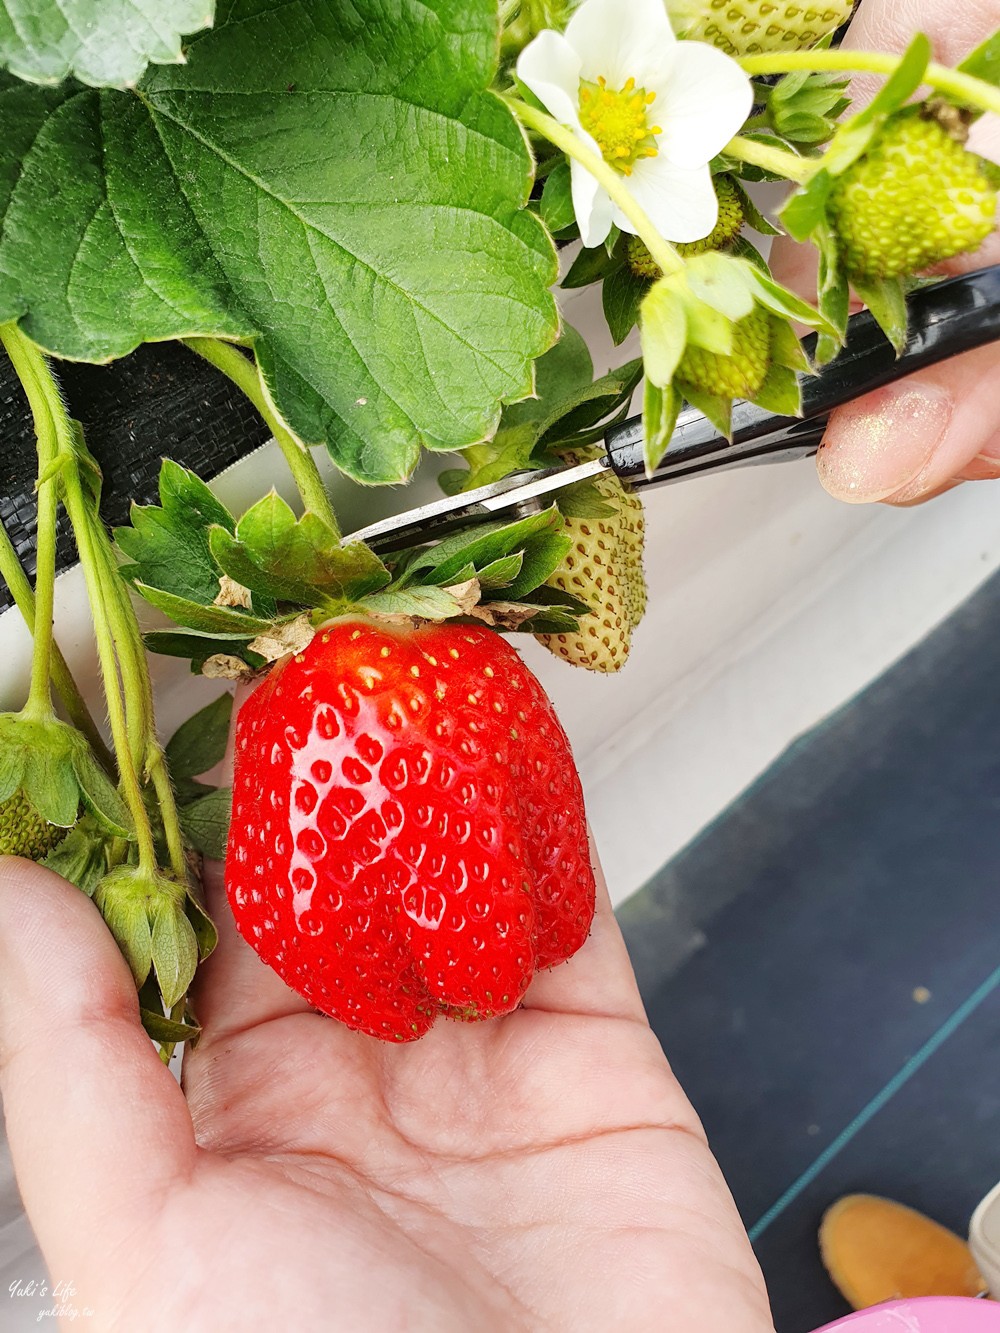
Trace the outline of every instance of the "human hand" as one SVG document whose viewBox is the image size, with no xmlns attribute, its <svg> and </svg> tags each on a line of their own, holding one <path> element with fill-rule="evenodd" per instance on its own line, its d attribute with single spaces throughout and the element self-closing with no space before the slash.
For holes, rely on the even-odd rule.
<svg viewBox="0 0 1000 1333">
<path fill-rule="evenodd" d="M 830 494 L 854 503 L 882 500 L 895 505 L 918 504 L 965 481 L 1000 478 L 1000 426 L 996 421 L 1000 347 L 992 345 L 930 368 L 869 394 L 833 414 L 817 459 L 820 478 Z M 1000 24 L 1000 5 L 991 0 L 863 0 L 843 45 L 854 49 L 902 51 L 917 30 L 930 36 L 936 60 L 954 65 Z M 815 250 L 783 239 L 771 251 L 774 275 L 807 297 L 815 296 Z M 934 270 L 943 277 L 1000 262 L 1000 237 L 995 231 L 975 255 L 962 255 Z M 1000 162 L 1000 121 L 988 114 L 973 126 L 969 148 Z M 857 77 L 850 87 L 858 109 L 868 101 L 879 85 L 878 79 Z"/>
<path fill-rule="evenodd" d="M 696 1118 L 649 1028 L 603 882 L 592 936 L 573 961 L 535 979 L 520 1010 L 501 1020 L 468 1025 L 443 1020 L 414 1045 L 387 1046 L 308 1010 L 238 937 L 224 899 L 220 866 L 209 867 L 208 889 L 221 943 L 200 976 L 197 1005 L 204 1036 L 184 1060 L 184 1094 L 141 1030 L 132 978 L 92 903 L 54 874 L 22 860 L 0 860 L 0 1083 L 18 1184 L 54 1281 L 67 1278 L 94 1312 L 93 1330 L 274 1329 L 483 1331 L 663 1329 L 686 1333 L 765 1333 L 772 1328 L 763 1284 L 738 1215 Z"/>
</svg>

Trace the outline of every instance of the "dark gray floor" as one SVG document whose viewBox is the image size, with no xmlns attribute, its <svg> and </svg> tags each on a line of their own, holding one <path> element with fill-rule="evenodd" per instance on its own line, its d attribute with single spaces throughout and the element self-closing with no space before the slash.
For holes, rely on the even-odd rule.
<svg viewBox="0 0 1000 1333">
<path fill-rule="evenodd" d="M 824 1208 L 844 1192 L 862 1190 L 897 1197 L 964 1233 L 973 1207 L 1000 1174 L 1000 586 L 998 575 L 886 676 L 796 746 L 620 913 L 654 1027 L 702 1118 L 755 1243 L 771 1293 L 778 1333 L 804 1333 L 848 1311 L 820 1267 L 815 1233 Z"/>
</svg>

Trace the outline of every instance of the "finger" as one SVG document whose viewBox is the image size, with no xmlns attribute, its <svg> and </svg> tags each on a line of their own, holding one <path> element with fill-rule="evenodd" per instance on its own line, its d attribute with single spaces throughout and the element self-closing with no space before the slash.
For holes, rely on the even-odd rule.
<svg viewBox="0 0 1000 1333">
<path fill-rule="evenodd" d="M 988 459 L 996 456 L 995 387 L 1000 357 L 996 348 L 987 347 L 926 370 L 869 394 L 833 414 L 816 461 L 821 482 L 831 495 L 853 504 L 882 500 L 906 504 L 927 498 L 966 471 L 982 454 Z"/>
<path fill-rule="evenodd" d="M 203 1028 L 205 1044 L 286 1015 L 311 1012 L 309 1003 L 287 986 L 276 973 L 263 962 L 238 932 L 226 895 L 223 862 L 209 861 L 205 863 L 204 882 L 207 908 L 218 930 L 218 945 L 199 970 L 193 990 L 196 1017 Z M 234 700 L 233 721 L 223 767 L 226 782 L 232 778 L 236 721 L 239 711 L 251 692 L 250 686 L 239 686 Z"/>
<path fill-rule="evenodd" d="M 14 1168 L 27 1212 L 51 1269 L 77 1277 L 77 1262 L 84 1264 L 98 1234 L 106 1253 L 139 1209 L 162 1200 L 165 1189 L 188 1176 L 196 1160 L 192 1125 L 181 1091 L 141 1028 L 134 980 L 98 912 L 82 893 L 51 872 L 24 860 L 0 857 L 0 1083 Z"/>
<path fill-rule="evenodd" d="M 952 0 L 863 0 L 843 42 L 844 49 L 902 52 L 916 32 L 923 32 L 930 38 L 934 59 L 946 64 L 954 65 L 1000 25 L 1000 0 L 963 0 L 957 4 Z M 859 108 L 868 102 L 885 80 L 875 76 L 859 75 L 851 83 L 852 103 Z"/>
<path fill-rule="evenodd" d="M 623 938 L 612 908 L 606 882 L 595 845 L 591 839 L 591 855 L 596 877 L 596 911 L 590 935 L 580 950 L 568 962 L 536 975 L 525 995 L 524 1008 L 549 1011 L 628 1018 L 644 1022 L 646 1017 L 633 970 Z"/>
</svg>

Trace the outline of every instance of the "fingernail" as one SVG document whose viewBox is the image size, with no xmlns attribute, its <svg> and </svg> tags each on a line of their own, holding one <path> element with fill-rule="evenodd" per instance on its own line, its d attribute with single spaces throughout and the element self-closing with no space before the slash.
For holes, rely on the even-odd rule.
<svg viewBox="0 0 1000 1333">
<path fill-rule="evenodd" d="M 824 441 L 817 460 L 820 479 L 830 494 L 849 503 L 868 503 L 883 499 L 914 483 L 927 466 L 946 431 L 954 406 L 950 393 L 930 383 L 916 387 L 887 386 L 840 410 Z"/>
</svg>

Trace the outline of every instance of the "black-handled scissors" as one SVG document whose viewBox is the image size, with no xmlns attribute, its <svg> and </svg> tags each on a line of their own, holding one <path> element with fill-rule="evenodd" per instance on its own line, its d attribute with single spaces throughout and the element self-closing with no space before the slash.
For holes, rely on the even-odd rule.
<svg viewBox="0 0 1000 1333">
<path fill-rule="evenodd" d="M 815 453 L 833 409 L 924 367 L 1000 339 L 1000 265 L 918 288 L 908 297 L 909 327 L 905 346 L 899 357 L 868 311 L 850 318 L 845 346 L 818 376 L 804 377 L 802 417 L 778 416 L 743 400 L 734 403 L 731 440 L 726 438 L 699 412 L 690 408 L 681 413 L 667 453 L 652 476 L 645 475 L 641 418 L 631 418 L 607 431 L 604 454 L 588 462 L 549 470 L 514 474 L 488 486 L 436 501 L 367 526 L 344 540 L 364 540 L 378 550 L 388 551 L 431 541 L 469 524 L 532 511 L 548 504 L 562 488 L 611 470 L 637 487 L 657 485 L 731 468 L 807 457 Z"/>
</svg>

